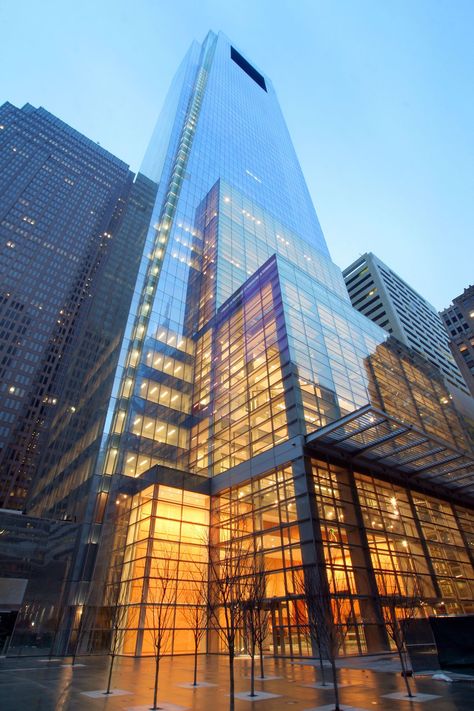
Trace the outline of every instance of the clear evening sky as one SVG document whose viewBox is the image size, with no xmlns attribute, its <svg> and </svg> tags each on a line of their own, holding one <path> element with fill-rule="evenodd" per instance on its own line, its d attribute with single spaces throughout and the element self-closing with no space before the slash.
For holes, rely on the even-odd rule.
<svg viewBox="0 0 474 711">
<path fill-rule="evenodd" d="M 472 252 L 474 245 L 474 0 L 0 0 L 0 99 L 20 106 L 27 102 L 45 108 L 138 169 L 170 81 L 192 39 L 202 40 L 209 29 L 224 31 L 247 58 L 272 78 L 334 261 L 343 268 L 365 251 L 372 251 L 438 308 L 443 308 L 474 279 Z"/>
</svg>

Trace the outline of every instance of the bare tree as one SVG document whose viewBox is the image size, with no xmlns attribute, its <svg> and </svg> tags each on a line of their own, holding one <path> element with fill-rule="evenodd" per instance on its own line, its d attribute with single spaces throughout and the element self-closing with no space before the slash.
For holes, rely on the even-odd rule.
<svg viewBox="0 0 474 711">
<path fill-rule="evenodd" d="M 423 585 L 420 576 L 412 571 L 401 576 L 391 575 L 379 575 L 377 581 L 379 589 L 382 612 L 386 630 L 397 650 L 407 691 L 407 696 L 411 698 L 415 696 L 412 692 L 409 681 L 409 677 L 405 634 L 407 626 L 411 620 L 418 616 L 423 604 Z M 399 588 L 402 580 L 402 585 L 404 589 Z"/>
<path fill-rule="evenodd" d="M 315 614 L 316 610 L 315 605 L 308 604 L 307 600 L 312 600 L 314 596 L 310 589 L 313 585 L 313 573 L 308 571 L 306 575 L 311 577 L 311 581 L 305 578 L 305 571 L 301 570 L 301 575 L 295 573 L 294 582 L 295 593 L 304 601 L 306 608 L 305 612 L 301 609 L 298 598 L 293 601 L 293 610 L 292 621 L 298 630 L 305 630 L 310 641 L 313 650 L 317 648 L 318 654 L 318 658 L 322 685 L 326 687 L 326 682 L 322 648 L 318 625 L 319 617 Z"/>
<path fill-rule="evenodd" d="M 244 627 L 245 605 L 248 601 L 250 596 L 250 573 L 252 566 L 252 543 L 243 537 L 243 532 L 238 530 L 238 525 L 232 524 L 228 540 L 218 546 L 211 546 L 209 567 L 210 577 L 208 592 L 208 606 L 213 626 L 226 649 L 228 655 L 229 673 L 230 711 L 235 709 L 235 683 L 234 664 L 236 653 L 236 644 Z"/>
<path fill-rule="evenodd" d="M 181 609 L 182 613 L 192 632 L 194 644 L 194 663 L 193 686 L 198 686 L 197 679 L 197 668 L 198 652 L 200 643 L 207 631 L 208 627 L 209 612 L 208 607 L 208 584 L 207 575 L 203 575 L 203 569 L 197 560 L 193 571 L 191 583 L 192 587 L 187 593 L 187 599 L 184 605 Z"/>
<path fill-rule="evenodd" d="M 327 657 L 331 665 L 335 702 L 335 711 L 341 711 L 340 707 L 336 660 L 343 645 L 347 634 L 348 628 L 347 622 L 344 618 L 347 606 L 345 598 L 347 591 L 336 589 L 330 595 L 329 588 L 321 570 L 312 565 L 305 568 L 303 572 L 303 577 L 296 581 L 296 590 L 302 594 L 306 604 L 309 633 L 311 640 L 319 650 L 321 668 L 323 669 L 323 654 Z M 338 588 L 335 578 L 334 586 Z"/>
<path fill-rule="evenodd" d="M 253 592 L 256 602 L 256 625 L 255 627 L 257 647 L 259 651 L 260 665 L 260 678 L 264 679 L 264 664 L 263 645 L 270 631 L 271 625 L 271 608 L 267 596 L 267 592 L 268 572 L 263 554 L 262 552 L 258 559 L 255 573 L 257 577 L 257 581 Z"/>
<path fill-rule="evenodd" d="M 106 587 L 104 599 L 105 607 L 105 612 L 110 611 L 110 631 L 108 649 L 110 660 L 107 687 L 104 693 L 107 695 L 111 693 L 111 686 L 113 670 L 116 658 L 121 650 L 126 629 L 126 623 L 129 607 L 125 598 L 124 586 L 117 583 L 114 585 L 110 585 Z"/>
<path fill-rule="evenodd" d="M 71 666 L 74 666 L 80 653 L 84 637 L 89 628 L 92 625 L 97 613 L 88 600 L 82 609 L 76 635 L 76 639 L 74 645 L 74 650 L 71 659 Z"/>
<path fill-rule="evenodd" d="M 260 661 L 261 678 L 264 679 L 263 654 L 263 645 L 268 633 L 270 625 L 270 611 L 267 600 L 267 572 L 263 553 L 259 552 L 254 554 L 248 580 L 248 599 L 244 603 L 244 633 L 249 654 L 251 658 L 251 689 L 250 696 L 255 697 L 255 658 L 257 650 L 259 651 Z"/>
<path fill-rule="evenodd" d="M 172 630 L 171 623 L 178 596 L 177 589 L 177 563 L 170 552 L 162 551 L 162 558 L 155 558 L 149 576 L 146 581 L 147 587 L 147 608 L 146 623 L 151 640 L 155 662 L 153 706 L 151 707 L 154 711 L 158 709 L 157 702 L 160 662 L 166 651 Z"/>
</svg>

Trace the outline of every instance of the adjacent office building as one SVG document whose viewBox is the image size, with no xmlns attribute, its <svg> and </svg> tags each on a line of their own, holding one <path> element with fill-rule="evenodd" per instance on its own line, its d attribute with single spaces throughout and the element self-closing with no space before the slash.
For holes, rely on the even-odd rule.
<svg viewBox="0 0 474 711">
<path fill-rule="evenodd" d="M 379 598 L 388 584 L 401 595 L 408 594 L 414 573 L 422 581 L 428 610 L 441 614 L 474 610 L 471 539 L 474 528 L 474 462 L 469 438 L 438 371 L 352 307 L 340 270 L 332 262 L 270 79 L 220 34 L 209 33 L 202 44 L 193 43 L 175 77 L 140 173 L 157 188 L 106 414 L 94 430 L 94 448 L 84 455 L 87 439 L 63 437 L 59 455 L 46 454 L 31 509 L 46 517 L 76 504 L 67 480 L 73 481 L 84 456 L 92 480 L 80 542 L 55 627 L 54 651 L 95 651 L 106 646 L 114 605 L 122 607 L 120 645 L 123 654 L 144 655 L 154 652 L 153 612 L 163 571 L 171 569 L 177 595 L 166 639 L 167 652 L 192 652 L 192 637 L 183 608 L 194 605 L 196 570 L 207 581 L 209 549 L 214 560 L 233 553 L 239 545 L 265 559 L 271 625 L 264 649 L 275 655 L 311 654 L 299 581 L 305 570 L 317 568 L 325 591 L 341 600 L 339 623 L 349 627 L 343 652 L 380 651 L 388 646 Z M 200 651 L 219 651 L 219 639 L 210 629 Z M 22 629 L 28 629 L 29 610 L 21 611 Z"/>
<path fill-rule="evenodd" d="M 376 256 L 367 252 L 342 271 L 352 304 L 355 308 L 407 346 L 423 356 L 439 370 L 447 382 L 464 392 L 468 392 L 465 380 L 450 350 L 448 336 L 442 320 L 434 307 L 421 296 Z"/>
<path fill-rule="evenodd" d="M 451 338 L 450 344 L 451 350 L 472 396 L 474 396 L 474 287 L 472 285 L 465 289 L 463 293 L 455 298 L 450 306 L 441 312 L 440 315 Z"/>
<path fill-rule="evenodd" d="M 40 451 L 40 440 L 44 422 L 59 405 L 57 375 L 93 297 L 96 283 L 111 250 L 112 235 L 120 221 L 122 211 L 133 181 L 133 175 L 124 163 L 44 110 L 27 105 L 20 109 L 6 102 L 0 109 L 0 427 L 0 505 L 7 508 L 23 509 Z"/>
<path fill-rule="evenodd" d="M 143 175 L 134 176 L 123 162 L 40 107 L 25 106 L 20 109 L 8 103 L 0 107 L 0 497 L 2 540 L 0 555 L 0 638 L 8 639 L 19 608 L 34 610 L 51 634 L 51 617 L 64 590 L 64 579 L 82 539 L 83 523 L 88 520 L 88 504 L 95 481 L 89 464 L 102 431 L 121 342 L 156 189 Z M 61 460 L 62 479 L 54 482 L 54 493 L 48 485 L 47 474 Z M 81 460 L 68 460 L 71 442 L 81 441 Z M 20 619 L 17 628 L 17 645 L 25 632 Z M 29 620 L 29 632 L 36 635 L 35 620 Z M 14 512 L 28 509 L 30 516 L 15 516 Z M 67 506 L 62 493 L 68 491 Z"/>
</svg>

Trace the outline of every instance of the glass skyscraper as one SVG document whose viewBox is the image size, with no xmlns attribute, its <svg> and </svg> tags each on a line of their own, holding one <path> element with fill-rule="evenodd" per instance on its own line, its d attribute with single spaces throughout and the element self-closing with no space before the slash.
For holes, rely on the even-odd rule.
<svg viewBox="0 0 474 711">
<path fill-rule="evenodd" d="M 330 593 L 345 601 L 338 622 L 348 626 L 345 652 L 378 651 L 388 646 L 378 597 L 382 581 L 391 578 L 402 596 L 414 571 L 422 578 L 429 608 L 438 612 L 472 611 L 472 535 L 474 528 L 471 442 L 440 377 L 428 371 L 425 363 L 352 307 L 340 270 L 333 265 L 270 79 L 246 59 L 222 34 L 209 33 L 202 44 L 193 44 L 175 76 L 141 171 L 158 188 L 134 291 L 95 468 L 96 487 L 91 490 L 82 554 L 78 555 L 66 612 L 71 637 L 84 649 L 99 649 L 106 637 L 110 611 L 105 603 L 99 615 L 97 599 L 111 600 L 105 590 L 118 587 L 129 612 L 123 621 L 122 653 L 139 655 L 153 653 L 152 609 L 162 559 L 173 559 L 177 602 L 170 624 L 167 652 L 189 652 L 193 645 L 182 607 L 192 603 L 189 590 L 196 564 L 206 579 L 208 546 L 225 554 L 229 539 L 241 537 L 264 556 L 272 624 L 264 649 L 276 655 L 311 653 L 297 580 L 305 569 L 317 566 Z M 42 511 L 60 504 L 61 461 L 45 476 L 55 497 Z M 207 639 L 207 650 L 219 650 L 212 632 Z M 79 455 L 83 444 L 78 438 L 70 461 Z"/>
<path fill-rule="evenodd" d="M 295 578 L 312 565 L 322 571 L 329 591 L 345 599 L 340 623 L 349 626 L 345 652 L 363 652 L 388 648 L 378 597 L 382 581 L 390 579 L 403 596 L 413 573 L 421 577 L 430 609 L 436 613 L 472 611 L 472 554 L 469 542 L 474 520 L 471 508 L 473 491 L 471 442 L 440 378 L 401 344 L 352 308 L 340 271 L 332 262 L 270 80 L 221 35 L 209 34 L 202 45 L 192 45 L 173 82 L 141 171 L 159 186 L 136 286 L 104 434 L 100 468 L 103 492 L 110 491 L 102 549 L 95 570 L 95 587 L 116 585 L 129 608 L 122 644 L 124 654 L 151 654 L 153 649 L 152 608 L 162 558 L 173 557 L 179 601 L 170 625 L 168 651 L 187 652 L 193 647 L 182 606 L 190 603 L 189 584 L 197 560 L 206 577 L 207 540 L 224 552 L 235 532 L 265 556 L 268 575 L 267 590 L 273 625 L 265 646 L 273 654 L 310 654 Z M 83 645 L 93 648 L 107 615 L 91 623 Z M 211 633 L 207 649 L 219 649 Z"/>
<path fill-rule="evenodd" d="M 299 298 L 289 290 L 299 274 L 314 289 L 323 290 L 325 302 L 333 298 L 341 310 L 350 305 L 340 272 L 332 263 L 270 80 L 251 66 L 223 36 L 210 33 L 202 46 L 193 45 L 173 84 L 142 170 L 160 185 L 133 303 L 111 414 L 111 427 L 105 472 L 138 476 L 156 463 L 213 476 L 256 452 L 255 446 L 242 453 L 219 451 L 203 455 L 203 449 L 216 448 L 226 435 L 208 437 L 215 409 L 210 403 L 211 380 L 217 378 L 208 367 L 215 359 L 216 340 L 211 322 L 225 302 L 274 255 L 287 284 L 286 302 Z M 242 447 L 251 447 L 251 438 L 270 434 L 264 429 L 251 432 L 254 423 L 243 424 Z M 304 417 L 296 393 L 294 407 L 296 420 Z M 334 387 L 329 370 L 321 380 L 332 392 Z M 274 446 L 275 441 L 267 436 L 258 451 Z M 279 403 L 285 405 L 282 423 L 289 418 L 282 390 Z M 363 404 L 367 400 L 356 396 L 349 407 Z M 247 390 L 239 394 L 242 408 L 249 395 Z M 317 361 L 304 363 L 309 376 Z M 218 367 L 224 367 L 225 353 L 221 353 Z M 236 449 L 240 441 L 228 434 Z M 238 422 L 239 414 L 230 417 L 229 422 Z M 330 409 L 335 407 L 334 396 L 330 395 Z M 295 318 L 289 311 L 286 317 L 289 323 Z M 282 439 L 286 437 L 286 425 L 282 425 Z M 299 346 L 294 342 L 296 360 Z M 230 404 L 228 392 L 222 396 Z"/>
</svg>

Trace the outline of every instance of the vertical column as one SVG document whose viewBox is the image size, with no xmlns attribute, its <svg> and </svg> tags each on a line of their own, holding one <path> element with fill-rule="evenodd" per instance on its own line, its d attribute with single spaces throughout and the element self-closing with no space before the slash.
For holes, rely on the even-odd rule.
<svg viewBox="0 0 474 711">
<path fill-rule="evenodd" d="M 220 522 L 218 509 L 219 503 L 219 495 L 210 496 L 210 516 L 209 539 L 209 552 L 208 550 L 209 560 L 213 563 L 219 560 L 219 553 L 218 546 L 220 539 Z M 212 619 L 208 619 L 208 623 L 206 641 L 206 653 L 219 653 L 219 634 Z M 212 595 L 212 587 L 215 581 L 212 577 L 215 573 L 216 566 L 210 564 L 208 577 L 209 593 L 208 597 L 210 601 L 216 599 Z M 230 491 L 230 497 L 233 493 Z"/>
<path fill-rule="evenodd" d="M 458 513 L 455 505 L 452 505 L 451 508 L 462 539 L 472 567 L 474 568 L 474 552 L 469 544 L 469 542 L 461 520 Z"/>
<path fill-rule="evenodd" d="M 304 571 L 309 571 L 311 568 L 316 571 L 316 579 L 328 602 L 326 612 L 329 620 L 333 614 L 329 601 L 330 589 L 327 573 L 327 566 L 324 552 L 323 539 L 316 499 L 312 466 L 310 456 L 305 456 L 299 461 L 305 476 L 301 478 L 304 483 L 306 495 L 301 504 L 302 511 L 298 510 L 298 519 L 303 519 L 300 524 L 300 535 L 302 542 L 301 548 Z M 318 657 L 320 652 L 315 644 L 316 640 L 312 638 L 312 654 Z M 294 466 L 299 466 L 297 461 Z"/>
<path fill-rule="evenodd" d="M 352 467 L 347 467 L 344 472 L 338 472 L 338 481 L 345 494 L 341 499 L 344 509 L 344 521 L 346 528 L 351 534 L 347 538 L 353 569 L 354 579 L 361 613 L 368 652 L 376 652 L 389 649 L 389 645 L 380 604 L 376 579 L 363 520 L 359 498 Z"/>
<path fill-rule="evenodd" d="M 406 491 L 408 500 L 410 504 L 412 514 L 415 524 L 418 536 L 424 555 L 435 594 L 438 599 L 442 600 L 443 596 L 439 586 L 437 578 L 423 530 L 418 514 L 412 495 L 411 490 L 407 488 Z"/>
<path fill-rule="evenodd" d="M 137 633 L 135 656 L 141 656 L 144 638 L 144 632 L 146 620 L 146 612 L 149 593 L 149 581 L 152 567 L 153 547 L 155 532 L 155 526 L 157 503 L 159 495 L 159 484 L 155 484 L 153 492 L 153 498 L 151 510 L 149 531 L 147 543 L 147 550 L 145 560 L 145 564 L 143 576 L 143 583 Z"/>
</svg>

